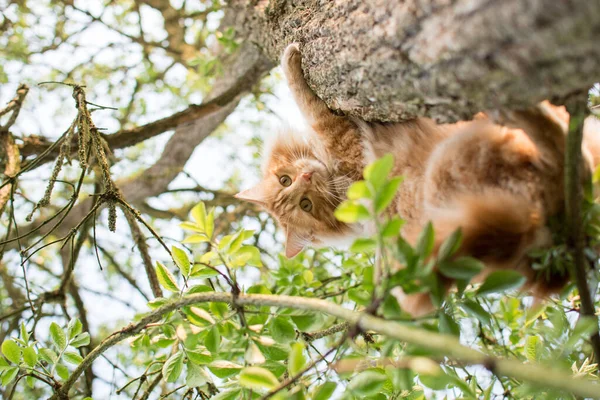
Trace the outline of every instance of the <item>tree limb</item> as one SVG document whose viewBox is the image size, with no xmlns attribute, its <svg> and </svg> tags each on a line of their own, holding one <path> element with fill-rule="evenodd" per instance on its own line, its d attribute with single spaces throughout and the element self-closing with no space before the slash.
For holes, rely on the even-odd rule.
<svg viewBox="0 0 600 400">
<path fill-rule="evenodd" d="M 172 301 L 149 313 L 139 320 L 110 335 L 84 358 L 61 388 L 50 399 L 55 400 L 64 398 L 83 372 L 104 352 L 127 338 L 136 335 L 149 325 L 160 321 L 163 315 L 182 307 L 205 302 L 223 302 L 240 306 L 271 306 L 324 313 L 342 319 L 364 331 L 368 330 L 442 354 L 451 359 L 466 365 L 480 364 L 498 375 L 523 380 L 540 387 L 566 391 L 578 396 L 595 398 L 600 397 L 600 386 L 590 380 L 575 378 L 570 374 L 549 366 L 542 366 L 535 364 L 524 364 L 519 361 L 492 357 L 463 345 L 455 338 L 407 325 L 403 325 L 364 313 L 350 310 L 336 304 L 323 300 L 293 296 L 263 295 L 251 295 L 241 294 L 234 296 L 228 293 L 210 293 L 194 294 Z"/>
</svg>

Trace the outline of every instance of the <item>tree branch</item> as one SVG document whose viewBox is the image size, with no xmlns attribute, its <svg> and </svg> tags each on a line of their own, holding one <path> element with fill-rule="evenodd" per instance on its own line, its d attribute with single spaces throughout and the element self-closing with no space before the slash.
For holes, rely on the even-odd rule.
<svg viewBox="0 0 600 400">
<path fill-rule="evenodd" d="M 127 338 L 139 333 L 149 325 L 160 321 L 163 315 L 182 307 L 205 302 L 223 302 L 239 306 L 271 306 L 324 313 L 342 319 L 362 330 L 368 330 L 442 354 L 451 359 L 466 365 L 480 364 L 495 374 L 526 381 L 537 386 L 566 391 L 578 396 L 595 398 L 600 397 L 600 386 L 590 380 L 575 378 L 570 374 L 549 366 L 542 366 L 534 364 L 525 364 L 516 360 L 495 358 L 462 345 L 456 338 L 386 320 L 361 312 L 352 311 L 330 302 L 318 299 L 293 296 L 261 295 L 242 295 L 234 296 L 228 293 L 199 293 L 178 299 L 162 306 L 146 315 L 139 320 L 110 335 L 85 357 L 61 388 L 50 399 L 55 400 L 64 398 L 84 371 L 104 352 Z"/>
<path fill-rule="evenodd" d="M 584 252 L 585 246 L 585 239 L 584 224 L 581 212 L 581 207 L 583 203 L 582 183 L 584 179 L 582 171 L 584 167 L 582 153 L 583 127 L 587 111 L 586 97 L 582 95 L 582 99 L 568 103 L 567 110 L 570 114 L 569 133 L 567 137 L 567 146 L 565 156 L 565 200 L 567 235 L 567 243 L 573 255 L 573 261 L 570 273 L 576 283 L 580 297 L 581 307 L 581 314 L 596 319 L 596 327 L 598 324 L 594 304 L 589 288 L 587 278 L 589 266 Z M 596 361 L 600 361 L 600 336 L 597 329 L 590 337 Z"/>
</svg>

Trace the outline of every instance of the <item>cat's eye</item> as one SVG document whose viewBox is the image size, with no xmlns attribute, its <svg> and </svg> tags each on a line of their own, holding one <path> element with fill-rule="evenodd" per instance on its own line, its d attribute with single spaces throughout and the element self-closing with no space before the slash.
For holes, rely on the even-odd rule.
<svg viewBox="0 0 600 400">
<path fill-rule="evenodd" d="M 306 212 L 310 212 L 311 211 L 313 206 L 311 201 L 307 198 L 303 198 L 300 202 L 300 206 L 302 210 Z"/>
<path fill-rule="evenodd" d="M 287 175 L 282 175 L 279 179 L 280 184 L 286 187 L 290 186 L 292 183 L 292 179 Z"/>
</svg>

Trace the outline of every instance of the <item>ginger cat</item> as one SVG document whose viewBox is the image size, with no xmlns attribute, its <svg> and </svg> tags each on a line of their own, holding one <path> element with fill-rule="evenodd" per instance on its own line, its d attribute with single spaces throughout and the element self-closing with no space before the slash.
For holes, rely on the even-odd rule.
<svg viewBox="0 0 600 400">
<path fill-rule="evenodd" d="M 458 227 L 462 228 L 463 240 L 458 254 L 476 257 L 485 263 L 487 272 L 501 268 L 517 269 L 529 279 L 528 286 L 539 297 L 563 287 L 568 276 L 555 276 L 543 282 L 535 282 L 536 275 L 529 265 L 527 254 L 531 249 L 551 246 L 551 236 L 545 221 L 563 208 L 563 171 L 565 139 L 569 117 L 565 110 L 545 102 L 529 110 L 508 112 L 501 115 L 504 126 L 496 125 L 485 114 L 479 114 L 474 121 L 441 126 L 426 117 L 400 123 L 371 123 L 334 114 L 311 90 L 303 76 L 299 46 L 294 44 L 287 46 L 282 59 L 283 69 L 294 98 L 313 131 L 300 133 L 291 131 L 278 135 L 265 154 L 262 181 L 254 187 L 237 194 L 237 198 L 261 205 L 278 220 L 286 235 L 286 257 L 293 257 L 306 246 L 321 246 L 354 239 L 364 233 L 361 226 L 350 226 L 335 219 L 334 210 L 344 200 L 347 187 L 353 182 L 361 179 L 364 166 L 391 151 L 396 162 L 392 174 L 406 177 L 387 212 L 398 215 L 406 221 L 402 234 L 413 245 L 421 229 L 431 220 L 435 230 L 436 248 Z M 396 294 L 402 308 L 416 317 L 430 311 L 434 308 L 427 293 L 408 295 Z M 585 159 L 591 169 L 594 163 L 588 147 L 594 149 L 598 137 L 586 136 Z M 451 287 L 451 280 L 443 278 L 446 288 Z"/>
</svg>

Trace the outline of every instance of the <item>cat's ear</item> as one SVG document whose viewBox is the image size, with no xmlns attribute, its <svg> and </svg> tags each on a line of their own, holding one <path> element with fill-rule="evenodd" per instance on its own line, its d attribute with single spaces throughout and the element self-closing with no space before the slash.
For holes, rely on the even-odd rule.
<svg viewBox="0 0 600 400">
<path fill-rule="evenodd" d="M 254 203 L 259 205 L 264 206 L 266 197 L 264 188 L 263 187 L 263 182 L 261 182 L 249 189 L 248 189 L 234 195 L 235 198 L 246 201 Z"/>
<path fill-rule="evenodd" d="M 302 236 L 288 229 L 287 228 L 286 239 L 285 250 L 285 254 L 287 258 L 292 258 L 302 251 L 306 244 L 307 244 L 308 240 Z"/>
</svg>

